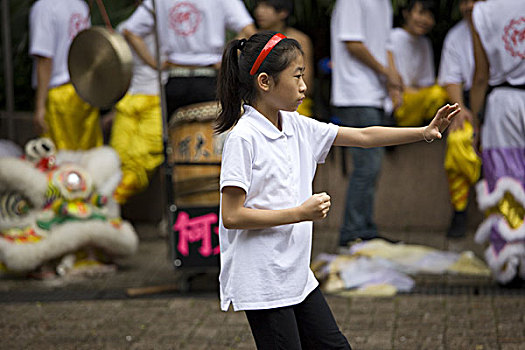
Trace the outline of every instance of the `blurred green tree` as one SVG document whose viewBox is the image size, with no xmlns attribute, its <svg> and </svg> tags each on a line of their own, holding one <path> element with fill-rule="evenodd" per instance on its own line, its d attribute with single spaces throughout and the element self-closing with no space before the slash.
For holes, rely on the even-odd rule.
<svg viewBox="0 0 525 350">
<path fill-rule="evenodd" d="M 28 55 L 28 18 L 30 7 L 36 0 L 18 0 L 9 2 L 11 38 L 12 42 L 12 57 L 6 57 L 0 50 L 0 60 L 9 59 L 13 62 L 14 78 L 15 110 L 32 110 L 34 92 L 31 87 L 32 60 Z M 330 55 L 330 14 L 336 0 L 294 0 L 295 10 L 290 19 L 290 24 L 308 34 L 312 39 L 315 50 L 314 54 L 316 61 Z M 461 18 L 457 6 L 458 0 L 437 0 L 439 4 L 437 23 L 430 36 L 432 40 L 436 57 L 435 63 L 438 64 L 443 39 L 448 29 Z M 104 3 L 111 23 L 114 27 L 131 14 L 140 1 L 136 0 L 105 0 Z M 97 25 L 105 25 L 95 0 L 85 0 L 92 5 L 92 24 Z M 400 24 L 401 9 L 409 0 L 392 0 L 396 20 L 395 24 Z M 0 109 L 5 108 L 4 72 L 0 71 Z M 251 12 L 255 5 L 255 0 L 243 0 Z"/>
</svg>

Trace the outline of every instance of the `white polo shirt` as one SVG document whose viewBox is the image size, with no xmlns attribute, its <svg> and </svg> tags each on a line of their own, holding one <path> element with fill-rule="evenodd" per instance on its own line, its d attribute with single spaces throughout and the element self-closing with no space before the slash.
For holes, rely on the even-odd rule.
<svg viewBox="0 0 525 350">
<path fill-rule="evenodd" d="M 438 79 L 439 85 L 444 86 L 451 84 L 463 84 L 463 90 L 470 90 L 472 83 L 472 79 L 474 72 L 474 58 L 472 36 L 469 26 L 466 20 L 462 20 L 449 30 L 445 38 L 442 51 Z"/>
<path fill-rule="evenodd" d="M 387 63 L 387 44 L 392 26 L 393 16 L 391 0 L 338 0 L 332 13 L 331 26 L 332 95 L 331 100 L 332 105 L 340 107 L 353 106 L 361 106 L 382 108 L 386 96 L 385 79 L 348 52 L 345 42 L 350 41 L 363 42 L 375 59 L 385 67 Z"/>
<path fill-rule="evenodd" d="M 525 1 L 501 0 L 493 0 L 485 2 L 479 2 L 475 4 L 472 15 L 473 24 L 477 31 L 486 53 L 490 68 L 489 84 L 495 86 L 507 82 L 512 85 L 520 85 L 525 84 L 525 53 L 523 36 L 525 25 Z"/>
<path fill-rule="evenodd" d="M 36 55 L 53 59 L 53 65 L 49 85 L 49 89 L 66 83 L 70 80 L 68 68 L 68 54 L 71 43 L 75 36 L 82 30 L 90 27 L 89 7 L 83 0 L 39 0 L 31 7 L 29 19 L 29 27 L 30 29 L 29 54 L 34 56 Z M 33 72 L 32 85 L 35 89 L 37 84 L 35 71 Z"/>
<path fill-rule="evenodd" d="M 324 162 L 339 129 L 336 125 L 323 123 L 300 115 L 296 112 L 281 112 L 282 131 L 278 130 L 271 122 L 252 107 L 245 105 L 245 112 L 228 136 L 223 149 L 220 182 L 221 193 L 225 186 L 241 187 L 246 193 L 245 208 L 274 210 L 297 207 L 312 195 L 312 184 L 317 165 Z M 284 307 L 301 303 L 319 284 L 309 267 L 310 263 L 313 223 L 305 222 L 257 230 L 226 229 L 223 225 L 221 215 L 219 233 L 221 254 L 220 293 L 222 310 L 227 311 L 231 302 L 235 311 Z"/>
<path fill-rule="evenodd" d="M 493 0 L 485 2 L 476 2 L 472 16 L 474 26 L 478 33 L 489 62 L 490 70 L 489 84 L 495 86 L 507 82 L 512 85 L 525 85 L 525 53 L 523 36 L 525 25 L 525 1 Z M 494 149 L 500 149 L 525 148 L 525 91 L 519 89 L 501 88 L 495 90 L 487 97 L 485 119 L 481 134 L 482 146 L 483 150 Z M 523 163 L 523 158 L 518 160 Z"/>
<path fill-rule="evenodd" d="M 176 64 L 205 66 L 214 64 L 221 61 L 226 35 L 226 29 L 238 32 L 253 22 L 242 0 L 156 0 L 155 4 L 158 16 L 159 39 L 161 48 L 161 53 L 166 55 L 169 61 Z M 154 23 L 151 11 L 152 7 L 151 0 L 145 0 L 125 23 L 124 28 L 139 36 L 144 36 L 152 32 Z"/>
<path fill-rule="evenodd" d="M 397 70 L 401 76 L 405 85 L 411 87 L 418 88 L 427 87 L 435 84 L 435 73 L 433 51 L 430 40 L 425 36 L 414 36 L 402 28 L 394 28 L 391 32 L 390 39 L 387 46 L 388 50 L 392 52 Z"/>
</svg>

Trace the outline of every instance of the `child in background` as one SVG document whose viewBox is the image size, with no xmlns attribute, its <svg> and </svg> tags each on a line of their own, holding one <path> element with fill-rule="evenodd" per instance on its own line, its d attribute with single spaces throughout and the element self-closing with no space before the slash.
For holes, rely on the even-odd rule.
<svg viewBox="0 0 525 350">
<path fill-rule="evenodd" d="M 306 94 L 306 97 L 299 107 L 298 112 L 303 115 L 312 117 L 314 77 L 314 57 L 312 41 L 309 36 L 295 28 L 289 26 L 288 22 L 294 7 L 293 0 L 257 0 L 254 12 L 254 17 L 259 30 L 264 31 L 272 31 L 279 32 L 298 41 L 304 51 L 305 65 L 304 79 L 309 89 Z"/>
<path fill-rule="evenodd" d="M 296 111 L 305 96 L 307 87 L 302 77 L 305 67 L 303 51 L 298 42 L 279 33 L 265 32 L 253 35 L 249 40 L 233 40 L 226 46 L 219 75 L 218 96 L 222 109 L 217 119 L 216 132 L 221 133 L 231 129 L 223 150 L 220 184 L 221 196 L 219 233 L 221 254 L 220 293 L 222 310 L 227 311 L 232 303 L 235 311 L 245 310 L 258 349 L 350 349 L 349 343 L 339 329 L 310 268 L 313 221 L 326 217 L 331 205 L 329 194 L 324 193 L 312 194 L 312 184 L 317 164 L 323 163 L 332 145 L 360 147 L 378 147 L 441 138 L 441 134 L 459 110 L 458 105 L 442 107 L 428 127 L 398 128 L 376 127 L 360 128 L 340 127 L 301 116 Z"/>
<path fill-rule="evenodd" d="M 446 91 L 436 83 L 433 48 L 430 41 L 426 36 L 435 25 L 434 11 L 435 2 L 431 0 L 411 0 L 402 12 L 404 21 L 402 28 L 394 28 L 391 33 L 388 49 L 391 53 L 390 57 L 403 80 L 402 102 L 393 101 L 395 106 L 399 104 L 399 108 L 394 110 L 394 118 L 398 126 L 418 126 L 423 125 L 432 119 L 438 108 L 446 102 L 447 98 Z"/>
</svg>

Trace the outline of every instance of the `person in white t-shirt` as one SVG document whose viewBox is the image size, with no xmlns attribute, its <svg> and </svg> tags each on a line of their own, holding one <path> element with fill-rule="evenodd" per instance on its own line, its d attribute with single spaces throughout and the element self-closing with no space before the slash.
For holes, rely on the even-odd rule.
<svg viewBox="0 0 525 350">
<path fill-rule="evenodd" d="M 127 94 L 116 104 L 109 143 L 118 153 L 121 161 L 122 178 L 113 195 L 115 200 L 120 204 L 126 203 L 130 197 L 145 190 L 149 185 L 149 181 L 154 172 L 163 161 L 162 120 L 158 76 L 158 72 L 143 62 L 133 51 L 133 75 Z M 144 42 L 150 51 L 154 52 L 155 39 L 154 33 L 144 36 Z M 125 21 L 118 26 L 119 30 L 125 26 Z"/>
<path fill-rule="evenodd" d="M 180 107 L 201 102 L 215 101 L 216 97 L 216 77 L 222 51 L 226 38 L 226 30 L 230 29 L 244 38 L 256 32 L 255 26 L 243 2 L 238 0 L 158 0 L 155 3 L 161 55 L 167 56 L 162 68 L 169 71 L 169 78 L 165 87 L 167 102 L 167 112 L 169 118 Z M 154 29 L 153 10 L 151 0 L 145 0 L 126 22 L 122 32 L 132 47 L 145 62 L 153 68 L 157 68 L 157 63 L 152 54 L 144 44 L 142 37 L 151 33 Z"/>
<path fill-rule="evenodd" d="M 350 345 L 339 329 L 310 268 L 313 221 L 326 217 L 331 206 L 330 197 L 325 193 L 313 194 L 312 186 L 317 164 L 323 163 L 332 145 L 370 148 L 439 138 L 459 109 L 457 105 L 442 107 L 428 127 L 410 128 L 390 128 L 377 126 L 365 128 L 340 127 L 300 115 L 295 111 L 305 97 L 307 87 L 302 76 L 305 69 L 304 54 L 298 41 L 274 32 L 260 32 L 249 39 L 233 40 L 225 48 L 219 76 L 218 97 L 222 109 L 217 118 L 216 133 L 229 132 L 223 149 L 220 182 L 221 197 L 219 230 L 221 271 L 219 276 L 221 305 L 222 311 L 227 311 L 232 303 L 234 311 L 245 310 L 258 349 L 350 349 Z"/>
<path fill-rule="evenodd" d="M 99 146 L 103 143 L 102 132 L 99 121 L 99 111 L 85 102 L 79 97 L 70 81 L 68 66 L 68 54 L 71 43 L 76 35 L 81 31 L 90 27 L 89 7 L 83 0 L 37 0 L 31 8 L 29 18 L 29 53 L 34 59 L 33 86 L 36 90 L 35 101 L 34 122 L 36 131 L 52 139 L 57 149 L 78 150 L 84 150 Z"/>
<path fill-rule="evenodd" d="M 399 99 L 402 83 L 400 76 L 390 64 L 387 55 L 387 43 L 392 26 L 393 18 L 391 0 L 337 0 L 331 16 L 331 51 L 332 73 L 331 102 L 333 119 L 337 119 L 340 124 L 345 126 L 362 127 L 383 124 L 384 116 L 383 104 L 387 95 L 387 86 L 395 101 Z M 345 249 L 350 242 L 359 239 L 372 239 L 378 237 L 373 211 L 376 184 L 382 161 L 383 148 L 364 149 L 358 148 L 349 149 L 354 164 L 348 187 L 343 222 L 340 231 L 339 246 Z"/>
<path fill-rule="evenodd" d="M 422 125 L 432 118 L 438 108 L 445 102 L 447 97 L 444 89 L 436 84 L 436 78 L 434 64 L 434 55 L 430 39 L 426 36 L 435 25 L 435 2 L 431 0 L 411 0 L 402 11 L 404 22 L 402 26 L 391 31 L 388 49 L 392 54 L 393 63 L 403 80 L 402 100 L 398 108 L 394 109 L 393 116 L 398 126 L 415 126 Z"/>
<path fill-rule="evenodd" d="M 294 6 L 293 0 L 257 0 L 254 10 L 254 16 L 259 30 L 264 31 L 273 31 L 280 32 L 291 38 L 297 40 L 301 45 L 305 54 L 305 62 L 306 66 L 305 73 L 305 82 L 310 87 L 307 92 L 307 96 L 303 102 L 298 108 L 298 112 L 304 115 L 312 116 L 313 110 L 313 103 L 314 71 L 314 54 L 312 41 L 309 36 L 295 28 L 288 25 L 289 19 L 293 12 Z"/>
<path fill-rule="evenodd" d="M 446 89 L 449 101 L 453 103 L 458 103 L 462 110 L 460 114 L 455 118 L 450 127 L 446 142 L 447 146 L 444 163 L 449 185 L 449 192 L 452 206 L 454 210 L 451 222 L 447 232 L 447 237 L 456 238 L 465 237 L 467 228 L 467 209 L 470 189 L 479 179 L 481 167 L 481 161 L 472 144 L 474 133 L 468 95 L 472 82 L 472 78 L 474 71 L 474 58 L 471 32 L 468 23 L 471 19 L 472 11 L 476 0 L 460 0 L 459 9 L 463 19 L 449 30 L 445 38 L 442 50 L 438 79 L 438 83 Z"/>
<path fill-rule="evenodd" d="M 476 118 L 484 108 L 484 114 L 480 137 L 483 168 L 483 179 L 477 184 L 477 198 L 480 209 L 487 215 L 478 229 L 475 238 L 478 243 L 490 242 L 485 257 L 497 281 L 503 284 L 522 284 L 525 277 L 525 96 L 525 13 L 525 2 L 508 0 L 492 0 L 476 3 L 472 15 L 472 31 L 474 47 L 475 71 L 470 92 L 472 112 Z"/>
</svg>

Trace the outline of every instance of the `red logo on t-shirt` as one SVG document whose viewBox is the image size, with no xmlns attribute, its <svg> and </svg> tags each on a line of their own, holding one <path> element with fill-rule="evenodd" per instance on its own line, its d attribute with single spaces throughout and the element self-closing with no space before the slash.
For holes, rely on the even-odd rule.
<svg viewBox="0 0 525 350">
<path fill-rule="evenodd" d="M 202 16 L 199 10 L 195 6 L 195 5 L 189 2 L 181 2 L 172 8 L 169 15 L 170 23 L 171 28 L 178 34 L 184 36 L 188 36 L 193 34 L 197 29 L 201 21 Z"/>
<path fill-rule="evenodd" d="M 70 18 L 69 29 L 69 35 L 72 40 L 79 32 L 88 27 L 89 22 L 89 18 L 85 17 L 78 13 L 73 13 Z"/>
<path fill-rule="evenodd" d="M 525 59 L 525 16 L 517 19 L 512 19 L 509 23 L 504 29 L 504 34 L 502 38 L 505 44 L 505 49 L 514 57 L 520 57 L 521 59 Z"/>
</svg>

